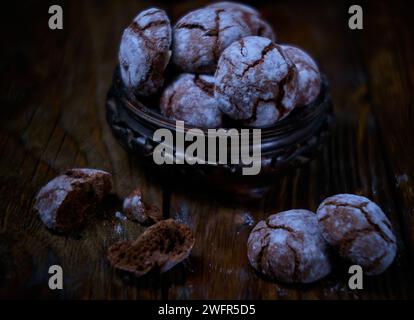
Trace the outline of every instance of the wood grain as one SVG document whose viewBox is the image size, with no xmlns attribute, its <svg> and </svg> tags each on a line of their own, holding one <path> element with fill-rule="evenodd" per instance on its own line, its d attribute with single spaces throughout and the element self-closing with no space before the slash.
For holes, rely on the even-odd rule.
<svg viewBox="0 0 414 320">
<path fill-rule="evenodd" d="M 384 152 L 387 156 L 384 160 L 389 172 L 394 195 L 398 201 L 398 209 L 401 215 L 401 221 L 404 231 L 404 236 L 413 258 L 414 258 L 414 191 L 413 187 L 414 171 L 413 161 L 414 151 L 414 137 L 412 133 L 412 124 L 414 119 L 413 104 L 413 93 L 414 85 L 412 77 L 414 70 L 414 65 L 411 58 L 414 52 L 410 31 L 413 31 L 414 23 L 404 7 L 400 2 L 392 6 L 386 6 L 382 4 L 371 4 L 370 9 L 374 15 L 368 17 L 367 23 L 371 26 L 367 33 L 360 36 L 356 40 L 360 47 L 360 53 L 367 75 L 368 91 L 379 128 L 378 134 L 383 143 Z M 382 35 L 373 37 L 374 33 Z M 373 16 L 379 17 L 373 20 Z M 369 49 L 374 46 L 375 50 Z"/>
<path fill-rule="evenodd" d="M 63 31 L 49 31 L 45 17 L 50 2 L 27 1 L 22 7 L 10 8 L 3 20 L 14 32 L 1 31 L 3 40 L 8 44 L 1 54 L 0 65 L 1 74 L 0 185 L 0 297 L 103 299 L 403 299 L 414 297 L 413 259 L 414 255 L 414 199 L 413 82 L 414 65 L 411 58 L 414 52 L 410 31 L 414 24 L 403 6 L 374 1 L 366 3 L 364 31 L 347 30 L 347 6 L 329 1 L 311 2 L 259 2 L 258 7 L 277 30 L 280 41 L 301 46 L 313 55 L 329 78 L 337 120 L 337 127 L 329 144 L 314 161 L 277 179 L 269 192 L 262 200 L 251 203 L 234 202 L 230 197 L 225 201 L 214 199 L 196 186 L 184 186 L 179 183 L 155 181 L 134 156 L 127 154 L 113 137 L 105 119 L 105 98 L 116 62 L 118 44 L 122 30 L 138 11 L 150 5 L 146 1 L 62 1 L 65 17 Z M 294 208 L 316 209 L 321 200 L 330 195 L 344 192 L 363 194 L 377 202 L 391 219 L 398 237 L 399 249 L 396 261 L 384 275 L 365 279 L 365 289 L 360 291 L 349 291 L 346 263 L 338 263 L 333 273 L 321 282 L 305 286 L 282 285 L 265 280 L 249 266 L 246 255 L 246 240 L 253 225 L 271 213 Z M 145 199 L 163 208 L 164 214 L 188 223 L 196 234 L 196 244 L 190 258 L 166 274 L 133 279 L 124 277 L 111 269 L 105 257 L 107 247 L 116 240 L 136 237 L 145 229 L 115 213 L 121 211 L 121 199 L 139 185 Z M 70 167 L 94 167 L 110 171 L 114 176 L 114 194 L 105 201 L 98 213 L 78 237 L 63 237 L 47 231 L 31 209 L 34 196 L 39 188 L 60 172 Z M 48 266 L 60 263 L 65 273 L 65 290 L 58 292 L 48 290 Z M 178 3 L 158 2 L 153 3 L 168 10 L 174 20 L 187 11 L 207 1 L 183 1 Z"/>
</svg>

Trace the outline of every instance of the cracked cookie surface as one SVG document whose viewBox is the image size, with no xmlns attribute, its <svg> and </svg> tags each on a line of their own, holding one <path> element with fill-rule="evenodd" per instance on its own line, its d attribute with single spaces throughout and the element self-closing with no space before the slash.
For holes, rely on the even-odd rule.
<svg viewBox="0 0 414 320">
<path fill-rule="evenodd" d="M 254 268 L 269 278 L 288 283 L 308 283 L 316 281 L 327 275 L 331 270 L 331 265 L 329 261 L 326 243 L 320 233 L 315 213 L 305 210 L 297 209 L 281 212 L 270 216 L 265 220 L 260 221 L 253 229 L 249 237 L 247 247 L 249 261 Z"/>
<path fill-rule="evenodd" d="M 321 77 L 318 66 L 311 56 L 301 49 L 294 46 L 288 45 L 281 45 L 284 52 L 291 60 L 295 65 L 297 69 L 298 75 L 298 79 L 297 106 L 304 106 L 308 105 L 312 102 L 318 97 L 321 87 Z"/>
<path fill-rule="evenodd" d="M 221 110 L 233 119 L 240 120 L 246 125 L 258 127 L 272 125 L 289 114 L 296 105 L 297 81 L 297 71 L 295 66 L 283 52 L 280 46 L 265 37 L 250 36 L 241 39 L 226 48 L 220 58 L 215 76 L 215 96 Z"/>
<path fill-rule="evenodd" d="M 339 254 L 353 263 L 361 266 L 366 274 L 371 275 L 379 274 L 386 270 L 395 258 L 397 247 L 396 238 L 389 220 L 379 206 L 370 200 L 364 197 L 350 194 L 340 194 L 324 199 L 317 211 L 317 216 L 322 233 L 327 242 L 339 251 Z"/>
<path fill-rule="evenodd" d="M 164 81 L 163 73 L 169 61 L 171 54 L 170 48 L 172 39 L 172 34 L 170 22 L 168 17 L 164 11 L 156 8 L 151 8 L 140 13 L 136 16 L 130 26 L 124 30 L 121 41 L 119 52 L 119 60 L 122 80 L 126 87 L 136 94 L 146 96 L 154 93 L 160 89 Z"/>
<path fill-rule="evenodd" d="M 182 74 L 169 86 L 165 89 L 161 97 L 160 104 L 161 113 L 169 118 L 177 120 L 183 120 L 186 125 L 190 125 L 207 128 L 215 128 L 221 126 L 222 122 L 222 117 L 221 112 L 214 97 L 214 77 L 208 75 L 188 74 Z"/>
<path fill-rule="evenodd" d="M 247 24 L 250 30 L 250 35 L 254 35 L 264 37 L 276 42 L 276 37 L 275 33 L 270 25 L 264 20 L 262 18 L 259 12 L 255 9 L 249 6 L 244 4 L 226 1 L 221 2 L 217 2 L 207 6 L 207 8 L 223 9 L 232 12 L 236 15 Z"/>
<path fill-rule="evenodd" d="M 224 49 L 228 47 L 233 42 L 245 36 L 250 35 L 250 29 L 246 23 L 233 13 L 219 8 L 203 8 L 188 13 L 179 20 L 174 27 L 173 32 L 173 42 L 172 59 L 176 66 L 186 72 L 208 73 L 210 74 L 214 73 L 219 58 Z"/>
</svg>

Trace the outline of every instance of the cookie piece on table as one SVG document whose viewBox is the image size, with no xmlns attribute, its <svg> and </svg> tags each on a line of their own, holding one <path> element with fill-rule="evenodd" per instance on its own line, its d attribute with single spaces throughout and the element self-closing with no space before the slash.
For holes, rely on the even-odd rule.
<svg viewBox="0 0 414 320">
<path fill-rule="evenodd" d="M 113 244 L 108 250 L 107 257 L 113 267 L 122 271 L 131 273 L 138 277 L 142 276 L 151 271 L 156 270 L 162 273 L 167 271 L 188 257 L 195 243 L 195 239 L 190 229 L 186 225 L 177 222 L 172 219 L 168 219 L 157 223 L 147 229 L 134 241 L 124 241 Z"/>
<path fill-rule="evenodd" d="M 147 224 L 153 224 L 161 220 L 162 220 L 162 213 L 160 209 L 154 205 L 151 205 L 143 201 L 141 192 L 139 189 L 135 189 L 129 196 L 124 199 L 123 206 L 123 211 L 128 218 L 133 221 L 137 221 L 141 224 L 149 225 Z"/>
<path fill-rule="evenodd" d="M 320 232 L 316 216 L 312 211 L 296 209 L 273 214 L 265 220 L 260 221 L 253 229 L 248 239 L 248 258 L 254 269 L 272 279 L 288 283 L 308 283 L 316 281 L 326 276 L 331 270 L 331 266 L 327 250 L 327 245 Z"/>
<path fill-rule="evenodd" d="M 68 170 L 63 174 L 55 178 L 42 187 L 36 196 L 34 209 L 38 214 L 44 224 L 49 228 L 58 231 L 69 231 L 77 228 L 81 226 L 85 219 L 87 214 L 90 213 L 97 204 L 102 201 L 103 197 L 111 191 L 112 187 L 112 179 L 111 174 L 101 170 L 82 168 Z"/>
<path fill-rule="evenodd" d="M 319 207 L 317 211 L 317 217 L 322 234 L 328 243 L 336 249 L 342 257 L 353 263 L 361 266 L 367 275 L 376 275 L 381 273 L 387 269 L 395 258 L 397 249 L 396 238 L 389 220 L 379 206 L 367 198 L 351 194 L 339 194 L 330 197 L 324 200 Z"/>
</svg>

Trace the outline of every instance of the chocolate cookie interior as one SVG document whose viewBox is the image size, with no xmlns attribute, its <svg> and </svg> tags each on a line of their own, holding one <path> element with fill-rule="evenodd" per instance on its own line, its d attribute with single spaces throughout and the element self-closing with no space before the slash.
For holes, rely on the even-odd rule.
<svg viewBox="0 0 414 320">
<path fill-rule="evenodd" d="M 129 241 L 119 242 L 111 246 L 108 251 L 108 258 L 110 262 L 115 268 L 132 273 L 139 277 L 147 273 L 152 270 L 158 270 L 161 272 L 165 272 L 186 258 L 187 258 L 194 244 L 195 240 L 191 231 L 186 225 L 178 223 L 171 219 L 160 221 L 160 222 L 150 227 L 134 241 Z"/>
</svg>

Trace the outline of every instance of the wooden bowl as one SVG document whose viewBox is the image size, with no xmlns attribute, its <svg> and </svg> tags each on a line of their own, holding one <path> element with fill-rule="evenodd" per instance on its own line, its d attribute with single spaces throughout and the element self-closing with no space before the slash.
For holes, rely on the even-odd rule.
<svg viewBox="0 0 414 320">
<path fill-rule="evenodd" d="M 273 125 L 261 129 L 261 170 L 259 174 L 252 176 L 242 175 L 243 164 L 190 164 L 156 165 L 153 160 L 153 152 L 158 143 L 153 140 L 154 131 L 161 128 L 170 129 L 175 136 L 176 128 L 176 122 L 161 115 L 158 107 L 159 95 L 148 98 L 138 98 L 130 94 L 122 84 L 118 66 L 114 73 L 113 82 L 107 96 L 106 108 L 107 114 L 107 120 L 115 136 L 128 151 L 136 154 L 151 173 L 165 182 L 171 183 L 176 186 L 190 187 L 193 191 L 195 185 L 210 190 L 218 191 L 226 196 L 233 195 L 251 198 L 261 197 L 270 185 L 278 182 L 278 177 L 288 170 L 296 168 L 310 161 L 326 143 L 332 129 L 334 120 L 332 105 L 327 82 L 324 77 L 320 95 L 314 102 L 307 106 L 295 109 L 287 117 Z M 207 129 L 200 128 L 208 136 Z M 185 127 L 186 132 L 193 127 Z M 230 153 L 230 143 L 227 149 Z M 228 127 L 233 127 L 229 122 Z"/>
</svg>

